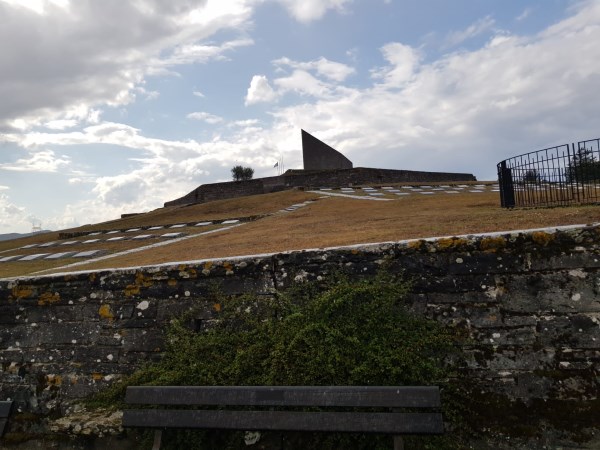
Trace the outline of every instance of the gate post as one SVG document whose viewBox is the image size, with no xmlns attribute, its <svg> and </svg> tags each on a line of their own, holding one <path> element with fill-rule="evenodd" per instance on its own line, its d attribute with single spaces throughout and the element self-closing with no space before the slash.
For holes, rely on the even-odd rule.
<svg viewBox="0 0 600 450">
<path fill-rule="evenodd" d="M 513 181 L 512 174 L 512 170 L 509 168 L 507 168 L 506 161 L 502 161 L 499 165 L 498 172 L 498 176 L 500 187 L 501 206 L 507 208 L 513 208 L 515 205 L 515 198 Z"/>
</svg>

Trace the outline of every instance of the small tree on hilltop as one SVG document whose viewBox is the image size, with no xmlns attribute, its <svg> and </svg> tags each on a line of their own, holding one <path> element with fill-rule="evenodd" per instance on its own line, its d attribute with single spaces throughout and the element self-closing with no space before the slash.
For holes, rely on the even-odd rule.
<svg viewBox="0 0 600 450">
<path fill-rule="evenodd" d="M 236 165 L 231 169 L 232 177 L 234 181 L 244 181 L 253 179 L 254 170 L 249 167 L 244 167 L 240 165 Z"/>
</svg>

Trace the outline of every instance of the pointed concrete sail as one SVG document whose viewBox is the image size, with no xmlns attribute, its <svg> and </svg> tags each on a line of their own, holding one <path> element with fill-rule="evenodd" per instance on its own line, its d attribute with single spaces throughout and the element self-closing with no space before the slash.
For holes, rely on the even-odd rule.
<svg viewBox="0 0 600 450">
<path fill-rule="evenodd" d="M 321 170 L 344 169 L 353 169 L 353 163 L 343 155 L 328 145 L 301 129 L 302 141 L 304 170 Z"/>
</svg>

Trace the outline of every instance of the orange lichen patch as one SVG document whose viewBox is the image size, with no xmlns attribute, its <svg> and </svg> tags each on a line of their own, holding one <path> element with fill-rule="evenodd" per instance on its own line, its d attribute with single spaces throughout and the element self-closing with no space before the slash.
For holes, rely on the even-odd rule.
<svg viewBox="0 0 600 450">
<path fill-rule="evenodd" d="M 220 312 L 221 310 L 221 305 L 220 303 L 216 303 L 213 305 L 213 309 L 217 312 Z"/>
<path fill-rule="evenodd" d="M 25 286 L 17 285 L 12 288 L 12 296 L 16 298 L 26 298 L 32 296 L 33 292 L 33 288 L 30 286 Z"/>
<path fill-rule="evenodd" d="M 555 239 L 555 235 L 554 234 L 541 231 L 537 231 L 532 233 L 532 240 L 539 245 L 546 246 Z"/>
<path fill-rule="evenodd" d="M 93 283 L 96 279 L 97 276 L 96 273 L 91 273 L 89 276 L 89 281 Z"/>
<path fill-rule="evenodd" d="M 209 261 L 205 262 L 204 266 L 204 270 L 209 270 L 213 267 L 213 263 L 212 261 Z"/>
<path fill-rule="evenodd" d="M 61 294 L 57 293 L 46 292 L 41 295 L 40 296 L 38 300 L 38 305 L 42 306 L 44 305 L 48 305 L 56 303 L 60 301 L 60 295 Z"/>
<path fill-rule="evenodd" d="M 351 253 L 355 255 L 359 254 L 360 253 L 359 250 L 355 249 L 351 250 Z"/>
<path fill-rule="evenodd" d="M 92 379 L 95 381 L 99 381 L 103 379 L 103 375 L 99 373 L 92 373 Z"/>
<path fill-rule="evenodd" d="M 59 375 L 50 374 L 46 375 L 46 384 L 50 386 L 60 386 L 62 383 L 62 377 Z"/>
<path fill-rule="evenodd" d="M 172 278 L 170 278 L 167 283 L 168 283 L 168 285 L 172 287 L 177 285 L 177 280 Z"/>
<path fill-rule="evenodd" d="M 483 238 L 480 242 L 479 246 L 482 251 L 489 252 L 494 252 L 499 249 L 506 247 L 506 240 L 500 236 L 495 237 L 489 237 Z"/>
<path fill-rule="evenodd" d="M 114 315 L 110 307 L 110 305 L 106 304 L 102 304 L 104 305 L 101 305 L 98 312 L 99 316 L 103 319 L 111 320 L 114 319 Z"/>
<path fill-rule="evenodd" d="M 224 262 L 223 264 L 223 268 L 228 272 L 233 270 L 233 268 L 232 264 L 228 262 Z"/>
</svg>

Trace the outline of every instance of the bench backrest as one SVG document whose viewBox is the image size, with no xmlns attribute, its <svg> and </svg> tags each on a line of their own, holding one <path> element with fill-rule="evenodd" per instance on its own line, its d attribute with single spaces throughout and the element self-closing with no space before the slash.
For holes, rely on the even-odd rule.
<svg viewBox="0 0 600 450">
<path fill-rule="evenodd" d="M 440 408 L 440 399 L 439 388 L 435 386 L 421 387 L 400 386 L 396 387 L 322 386 L 279 386 L 275 387 L 255 386 L 240 386 L 236 387 L 214 386 L 133 386 L 126 389 L 126 402 L 132 404 L 181 405 L 208 405 L 269 406 L 358 407 L 421 408 Z"/>
</svg>

